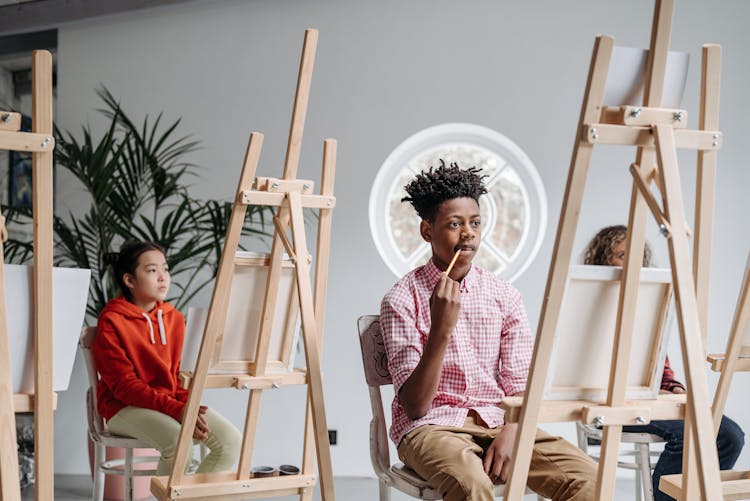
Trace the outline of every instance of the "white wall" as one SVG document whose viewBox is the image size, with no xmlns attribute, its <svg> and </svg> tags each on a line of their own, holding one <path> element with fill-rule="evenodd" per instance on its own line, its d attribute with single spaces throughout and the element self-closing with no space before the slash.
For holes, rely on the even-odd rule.
<svg viewBox="0 0 750 501">
<path fill-rule="evenodd" d="M 350 2 L 343 0 L 258 0 L 190 3 L 62 26 L 59 33 L 59 124 L 74 131 L 87 121 L 97 124 L 95 88 L 104 83 L 134 117 L 164 111 L 167 118 L 183 117 L 183 131 L 194 133 L 205 145 L 192 159 L 206 169 L 194 189 L 198 197 L 229 198 L 233 192 L 249 132 L 256 129 L 266 134 L 259 175 L 278 175 L 282 166 L 303 32 L 309 26 L 321 30 L 299 176 L 318 178 L 324 137 L 339 139 L 336 190 L 338 202 L 334 220 L 324 351 L 324 379 L 329 428 L 339 429 L 339 444 L 331 449 L 336 475 L 371 475 L 368 453 L 368 404 L 355 328 L 357 316 L 378 311 L 380 298 L 396 279 L 378 256 L 369 233 L 367 212 L 369 188 L 381 163 L 404 138 L 426 127 L 445 122 L 470 122 L 496 129 L 517 142 L 537 165 L 549 197 L 549 222 L 543 247 L 533 266 L 515 283 L 524 294 L 532 328 L 536 327 L 594 37 L 598 33 L 613 34 L 621 45 L 647 47 L 653 7 L 651 0 L 601 0 L 512 2 L 495 0 Z M 691 64 L 685 102 L 694 127 L 697 121 L 701 43 L 714 42 L 724 45 L 721 120 L 727 139 L 720 157 L 711 297 L 710 352 L 723 350 L 750 241 L 746 220 L 750 175 L 745 167 L 750 71 L 746 58 L 750 37 L 746 25 L 750 4 L 741 0 L 713 2 L 682 0 L 677 6 L 671 47 L 691 53 Z M 599 226 L 626 221 L 630 186 L 627 169 L 634 152 L 612 147 L 597 150 L 575 246 L 580 250 Z M 254 464 L 298 463 L 303 411 L 299 388 L 266 393 Z M 61 395 L 56 421 L 56 470 L 61 473 L 86 472 L 82 364 L 77 364 L 70 390 Z M 240 424 L 247 394 L 231 391 L 210 391 L 205 400 Z M 58 207 L 76 209 L 80 199 L 77 185 L 61 176 L 58 180 Z M 750 428 L 750 409 L 741 405 L 739 387 L 748 381 L 739 375 L 726 411 Z M 683 155 L 684 189 L 693 193 L 693 155 Z M 660 262 L 667 264 L 666 252 L 654 230 L 650 232 Z M 671 353 L 680 374 L 678 343 Z M 739 465 L 748 467 L 750 453 L 744 452 Z M 571 424 L 560 428 L 570 435 Z"/>
</svg>

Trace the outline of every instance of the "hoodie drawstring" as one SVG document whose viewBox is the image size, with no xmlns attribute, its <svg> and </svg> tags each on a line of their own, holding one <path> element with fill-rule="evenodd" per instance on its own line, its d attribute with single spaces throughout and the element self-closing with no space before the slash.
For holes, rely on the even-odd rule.
<svg viewBox="0 0 750 501">
<path fill-rule="evenodd" d="M 163 345 L 167 345 L 166 341 L 165 330 L 163 319 L 163 313 L 161 309 L 159 309 L 157 313 L 158 323 L 160 332 L 160 336 L 162 344 Z"/>
<path fill-rule="evenodd" d="M 163 313 L 160 308 L 157 312 L 158 320 L 158 324 L 160 333 L 160 337 L 162 345 L 167 345 L 166 341 L 165 330 L 163 319 Z M 146 318 L 150 331 L 150 339 L 152 344 L 155 344 L 154 330 L 152 321 L 147 313 L 142 313 L 142 317 Z"/>
</svg>

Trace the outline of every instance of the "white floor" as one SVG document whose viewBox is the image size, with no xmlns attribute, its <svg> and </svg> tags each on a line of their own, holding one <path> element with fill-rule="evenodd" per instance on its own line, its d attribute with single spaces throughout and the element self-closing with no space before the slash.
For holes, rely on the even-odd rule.
<svg viewBox="0 0 750 501">
<path fill-rule="evenodd" d="M 378 500 L 378 485 L 376 480 L 372 478 L 346 477 L 339 477 L 335 479 L 336 485 L 336 497 L 338 501 L 349 501 Z M 55 479 L 55 501 L 78 501 L 91 499 L 91 481 L 89 476 L 58 475 Z M 635 484 L 633 479 L 617 478 L 615 501 L 631 501 L 635 499 Z M 393 490 L 391 501 L 405 501 L 414 499 Z M 22 499 L 32 501 L 34 497 L 33 487 L 24 491 Z M 283 501 L 291 501 L 298 500 L 298 497 L 280 497 L 272 499 Z M 319 494 L 316 490 L 315 500 L 320 500 Z M 536 496 L 526 496 L 528 500 L 536 499 Z"/>
</svg>

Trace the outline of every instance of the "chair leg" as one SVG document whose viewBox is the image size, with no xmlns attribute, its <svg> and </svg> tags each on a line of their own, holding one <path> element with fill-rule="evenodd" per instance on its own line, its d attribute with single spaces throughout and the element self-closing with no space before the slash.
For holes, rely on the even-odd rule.
<svg viewBox="0 0 750 501">
<path fill-rule="evenodd" d="M 644 500 L 647 501 L 654 501 L 653 482 L 651 472 L 650 453 L 648 444 L 639 444 L 638 448 L 639 468 L 639 475 L 642 485 Z"/>
<path fill-rule="evenodd" d="M 124 476 L 124 501 L 133 501 L 134 494 L 133 489 L 133 479 L 134 475 L 133 470 L 133 449 L 129 447 L 125 448 Z"/>
<path fill-rule="evenodd" d="M 105 461 L 106 455 L 106 447 L 102 444 L 94 441 L 94 470 L 92 492 L 92 501 L 103 501 L 104 487 L 105 475 L 101 467 L 102 463 Z"/>
<path fill-rule="evenodd" d="M 581 426 L 577 424 L 576 427 L 578 447 L 585 453 L 588 454 L 588 440 Z"/>
<path fill-rule="evenodd" d="M 379 501 L 391 501 L 390 488 L 387 484 L 383 479 L 379 479 Z"/>
</svg>

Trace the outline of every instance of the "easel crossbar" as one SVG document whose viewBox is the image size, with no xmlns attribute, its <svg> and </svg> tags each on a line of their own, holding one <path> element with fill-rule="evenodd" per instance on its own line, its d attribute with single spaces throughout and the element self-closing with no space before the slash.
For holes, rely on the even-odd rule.
<svg viewBox="0 0 750 501">
<path fill-rule="evenodd" d="M 184 476 L 183 483 L 167 488 L 168 476 L 151 477 L 151 490 L 158 499 L 204 499 L 209 496 L 214 497 L 245 494 L 258 494 L 262 493 L 266 496 L 286 495 L 285 490 L 297 490 L 314 486 L 317 480 L 316 475 L 308 474 L 293 475 L 278 477 L 252 478 L 241 480 L 236 480 L 236 474 L 228 472 L 209 474 L 199 474 Z"/>
<path fill-rule="evenodd" d="M 21 114 L 16 112 L 0 111 L 0 130 L 12 131 L 16 131 L 20 130 L 21 126 Z"/>
<path fill-rule="evenodd" d="M 286 204 L 286 194 L 282 192 L 269 192 L 253 190 L 243 190 L 241 198 L 241 203 L 248 205 L 259 205 L 279 207 Z M 332 196 L 318 195 L 301 195 L 301 204 L 302 208 L 330 209 L 335 207 L 336 203 L 336 197 Z"/>
<path fill-rule="evenodd" d="M 724 501 L 747 499 L 747 493 L 750 492 L 750 471 L 741 471 L 729 470 L 720 472 L 722 495 Z M 660 478 L 659 489 L 666 494 L 676 499 L 686 499 L 682 487 L 683 474 L 673 474 L 671 475 L 665 475 Z"/>
<path fill-rule="evenodd" d="M 601 405 L 590 401 L 580 400 L 578 401 L 545 401 L 541 407 L 538 417 L 538 422 L 542 423 L 583 421 L 584 408 Z M 650 420 L 684 419 L 686 399 L 685 395 L 671 394 L 669 395 L 660 395 L 656 401 L 628 400 L 620 407 L 631 407 L 638 408 L 648 403 L 650 410 Z M 505 397 L 500 406 L 505 412 L 505 421 L 511 423 L 520 422 L 523 403 L 523 397 Z"/>
<path fill-rule="evenodd" d="M 606 124 L 636 126 L 651 126 L 658 123 L 666 124 L 670 125 L 676 129 L 682 129 L 686 128 L 688 115 L 686 110 L 647 107 L 627 106 L 610 106 L 603 109 L 600 121 Z"/>
<path fill-rule="evenodd" d="M 583 137 L 585 142 L 589 144 L 604 144 L 652 148 L 654 144 L 653 129 L 649 126 L 637 126 L 615 125 L 599 123 L 583 124 Z M 723 133 L 719 131 L 709 131 L 676 129 L 674 132 L 676 149 L 707 151 L 715 151 L 721 148 L 723 141 Z"/>
<path fill-rule="evenodd" d="M 52 152 L 55 144 L 54 138 L 50 135 L 30 132 L 11 132 L 0 130 L 0 149 L 5 150 L 32 152 Z"/>
</svg>

